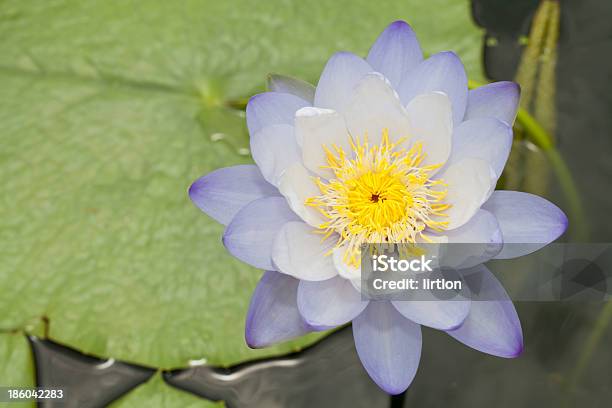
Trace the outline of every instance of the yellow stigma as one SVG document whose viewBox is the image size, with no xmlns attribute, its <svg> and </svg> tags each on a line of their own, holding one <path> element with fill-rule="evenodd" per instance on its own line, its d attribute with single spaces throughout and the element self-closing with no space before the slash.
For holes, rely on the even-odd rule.
<svg viewBox="0 0 612 408">
<path fill-rule="evenodd" d="M 367 136 L 363 142 L 351 140 L 352 152 L 347 152 L 335 145 L 330 149 L 324 146 L 327 158 L 328 167 L 335 177 L 327 181 L 315 180 L 321 194 L 307 199 L 306 204 L 318 209 L 328 221 L 318 226 L 328 239 L 335 232 L 339 237 L 336 247 L 347 244 L 348 248 L 344 256 L 344 262 L 355 267 L 360 263 L 360 245 L 367 243 L 415 243 L 419 237 L 428 242 L 427 231 L 442 231 L 448 226 L 445 211 L 451 206 L 444 203 L 447 192 L 443 180 L 432 180 L 431 176 L 441 165 L 421 165 L 425 156 L 420 142 L 414 143 L 410 149 L 397 148 L 403 141 L 389 142 L 388 130 L 384 129 L 380 145 L 369 146 Z"/>
</svg>

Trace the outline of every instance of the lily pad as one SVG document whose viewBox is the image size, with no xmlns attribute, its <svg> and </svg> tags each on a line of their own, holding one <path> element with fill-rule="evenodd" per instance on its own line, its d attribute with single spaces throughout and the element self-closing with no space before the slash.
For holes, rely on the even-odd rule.
<svg viewBox="0 0 612 408">
<path fill-rule="evenodd" d="M 465 59 L 471 76 L 479 77 L 480 32 L 470 20 L 468 3 L 449 0 L 388 2 L 385 6 L 370 1 L 300 2 L 268 1 L 94 2 L 66 1 L 28 2 L 7 0 L 0 6 L 0 141 L 0 259 L 0 329 L 23 329 L 42 316 L 49 318 L 49 338 L 89 353 L 161 368 L 184 367 L 190 359 L 203 359 L 214 364 L 229 364 L 265 355 L 284 353 L 310 343 L 318 336 L 310 336 L 261 351 L 248 350 L 243 340 L 244 318 L 251 293 L 261 273 L 230 257 L 219 242 L 223 228 L 197 210 L 187 198 L 187 187 L 198 177 L 212 169 L 251 161 L 241 149 L 248 145 L 243 114 L 229 102 L 264 89 L 266 73 L 278 72 L 314 81 L 329 56 L 340 48 L 364 54 L 379 32 L 392 20 L 404 19 L 413 24 L 428 53 L 453 48 Z M 0 360 L 0 370 L 17 367 Z"/>
<path fill-rule="evenodd" d="M 35 377 L 34 379 L 33 361 L 29 345 L 26 338 L 23 334 L 15 332 L 2 332 L 0 336 L 0 386 L 6 387 L 25 388 L 30 388 L 34 386 Z M 14 402 L 8 405 L 17 408 L 35 407 L 34 401 L 25 401 L 23 402 Z"/>
<path fill-rule="evenodd" d="M 147 382 L 125 396 L 110 405 L 110 408 L 130 408 L 153 407 L 171 407 L 194 408 L 222 408 L 225 406 L 223 402 L 217 402 L 209 401 L 183 391 L 181 391 L 166 384 L 158 373 Z"/>
</svg>

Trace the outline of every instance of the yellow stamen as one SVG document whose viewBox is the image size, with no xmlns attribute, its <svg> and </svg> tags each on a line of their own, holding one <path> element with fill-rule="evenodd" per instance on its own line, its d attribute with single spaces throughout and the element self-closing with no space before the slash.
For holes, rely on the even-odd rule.
<svg viewBox="0 0 612 408">
<path fill-rule="evenodd" d="M 360 262 L 360 246 L 365 243 L 414 243 L 420 238 L 426 242 L 431 241 L 427 235 L 429 231 L 443 231 L 448 225 L 446 210 L 451 206 L 443 202 L 447 194 L 446 186 L 442 180 L 431 180 L 432 174 L 442 165 L 423 165 L 424 155 L 421 142 L 415 142 L 409 150 L 397 147 L 405 140 L 390 143 L 388 129 L 384 129 L 380 145 L 370 146 L 365 136 L 363 142 L 351 140 L 352 152 L 346 152 L 335 144 L 330 148 L 324 145 L 328 167 L 336 177 L 327 181 L 315 180 L 321 194 L 307 199 L 306 204 L 319 210 L 328 221 L 318 226 L 325 240 L 335 233 L 339 236 L 336 247 L 347 245 L 348 249 L 344 256 L 344 263 L 356 267 Z"/>
</svg>

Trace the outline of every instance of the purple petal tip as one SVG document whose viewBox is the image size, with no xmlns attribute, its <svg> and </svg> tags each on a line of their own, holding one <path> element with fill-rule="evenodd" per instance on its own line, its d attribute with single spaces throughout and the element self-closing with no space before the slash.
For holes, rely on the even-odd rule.
<svg viewBox="0 0 612 408">
<path fill-rule="evenodd" d="M 266 348 L 266 345 L 260 344 L 254 339 L 252 338 L 251 331 L 248 327 L 248 323 L 246 328 L 245 331 L 245 342 L 249 348 L 254 349 Z"/>
<path fill-rule="evenodd" d="M 227 238 L 231 235 L 231 231 L 228 226 L 224 231 L 221 238 L 222 245 L 231 252 L 229 247 L 228 246 Z M 231 226 L 231 223 L 230 224 Z"/>
<path fill-rule="evenodd" d="M 562 224 L 563 226 L 562 231 L 561 231 L 559 236 L 561 236 L 567 229 L 569 225 L 569 220 L 566 214 L 561 210 L 560 210 L 562 214 Z"/>
<path fill-rule="evenodd" d="M 195 194 L 196 185 L 198 181 L 196 180 L 189 186 L 188 190 L 188 194 L 191 200 L 193 201 L 193 197 Z"/>
<path fill-rule="evenodd" d="M 459 56 L 453 51 L 449 51 L 451 50 L 447 51 L 443 51 L 438 53 L 437 55 L 458 59 L 460 60 Z"/>
<path fill-rule="evenodd" d="M 496 355 L 503 358 L 511 359 L 520 357 L 523 354 L 524 350 L 524 344 L 522 334 L 522 330 L 518 332 L 518 337 L 515 339 L 516 341 L 513 348 L 506 351 L 508 352 L 504 353 L 500 353 Z"/>
<path fill-rule="evenodd" d="M 557 229 L 554 233 L 553 237 L 550 242 L 552 242 L 556 240 L 564 234 L 569 226 L 569 220 L 567 216 L 564 211 L 557 206 L 551 203 L 552 208 L 553 206 L 552 212 L 556 212 L 555 216 L 558 220 L 559 225 L 558 225 Z"/>
<path fill-rule="evenodd" d="M 393 22 L 388 26 L 388 29 L 400 30 L 408 28 L 409 29 L 411 29 L 410 25 L 406 22 L 402 20 L 397 20 Z"/>
<path fill-rule="evenodd" d="M 521 93 L 521 88 L 519 84 L 515 82 L 511 81 L 497 81 L 499 82 L 494 82 L 487 85 L 489 87 L 493 87 L 490 89 L 497 91 L 511 92 L 515 94 L 517 100 Z"/>
<path fill-rule="evenodd" d="M 195 181 L 189 186 L 188 193 L 190 199 L 196 207 L 197 207 L 203 210 L 202 206 L 198 204 L 199 198 L 198 200 L 198 196 L 201 192 L 201 189 L 206 182 L 206 176 L 203 176 Z"/>
<path fill-rule="evenodd" d="M 249 99 L 247 103 L 247 107 L 252 103 L 266 93 L 260 93 L 258 94 L 252 95 Z"/>
<path fill-rule="evenodd" d="M 330 60 L 333 58 L 343 56 L 351 56 L 351 58 L 354 54 L 348 51 L 338 51 L 334 53 L 330 59 Z"/>
<path fill-rule="evenodd" d="M 385 383 L 381 378 L 374 382 L 385 392 L 390 395 L 398 395 L 406 391 L 410 386 L 412 382 L 410 384 L 406 385 L 399 385 L 399 387 L 397 383 L 388 383 L 390 384 Z"/>
<path fill-rule="evenodd" d="M 511 358 L 515 358 L 519 357 L 523 354 L 524 350 L 524 345 L 522 341 L 521 341 L 517 348 L 516 352 L 508 357 Z"/>
<path fill-rule="evenodd" d="M 521 92 L 521 88 L 519 84 L 515 82 L 511 81 L 499 81 L 501 82 L 496 82 L 493 84 L 499 84 L 497 85 L 501 88 L 505 88 L 513 92 L 516 95 L 517 101 L 520 96 Z"/>
</svg>

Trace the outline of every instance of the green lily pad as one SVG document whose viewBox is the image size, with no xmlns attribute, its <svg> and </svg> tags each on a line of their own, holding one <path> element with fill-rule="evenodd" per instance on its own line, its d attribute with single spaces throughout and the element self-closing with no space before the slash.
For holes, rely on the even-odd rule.
<svg viewBox="0 0 612 408">
<path fill-rule="evenodd" d="M 170 386 L 164 382 L 159 373 L 157 373 L 147 382 L 124 396 L 110 405 L 110 408 L 120 408 L 163 407 L 200 408 L 221 408 L 225 406 L 223 402 L 215 402 L 203 399 L 189 393 L 182 391 Z"/>
<path fill-rule="evenodd" d="M 4 332 L 0 334 L 0 386 L 6 387 L 25 388 L 33 388 L 35 380 L 33 366 L 33 361 L 29 345 L 27 339 L 22 333 L 12 332 Z M 23 402 L 13 402 L 7 405 L 16 408 L 35 407 L 35 402 L 31 401 L 25 401 Z"/>
<path fill-rule="evenodd" d="M 0 8 L 0 141 L 0 243 L 0 311 L 0 329 L 23 329 L 44 315 L 50 320 L 50 338 L 88 353 L 164 368 L 185 366 L 190 359 L 205 359 L 212 364 L 227 364 L 301 348 L 319 337 L 313 335 L 261 351 L 248 350 L 243 340 L 244 320 L 251 292 L 261 273 L 231 258 L 220 243 L 222 228 L 194 207 L 186 195 L 191 181 L 215 168 L 249 162 L 242 149 L 248 145 L 243 113 L 231 108 L 231 101 L 264 89 L 266 74 L 273 71 L 315 81 L 327 58 L 339 48 L 364 54 L 379 32 L 394 19 L 405 19 L 414 25 L 427 53 L 453 48 L 463 57 L 472 76 L 478 78 L 481 34 L 470 19 L 468 3 L 449 0 L 390 2 L 383 6 L 372 1 L 299 2 L 269 1 L 93 2 L 71 1 L 26 2 L 8 0 Z M 1 361 L 0 370 L 7 370 L 7 362 Z"/>
</svg>

